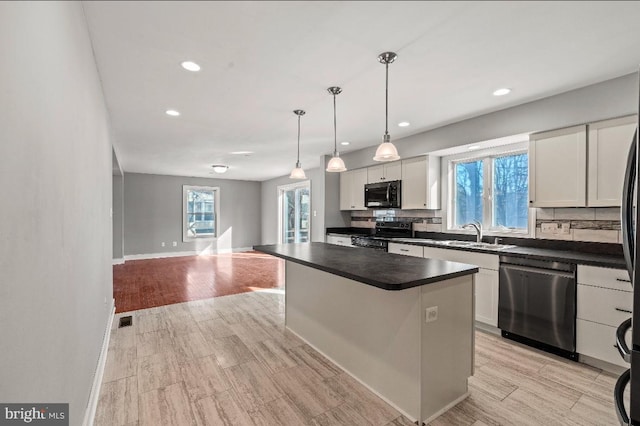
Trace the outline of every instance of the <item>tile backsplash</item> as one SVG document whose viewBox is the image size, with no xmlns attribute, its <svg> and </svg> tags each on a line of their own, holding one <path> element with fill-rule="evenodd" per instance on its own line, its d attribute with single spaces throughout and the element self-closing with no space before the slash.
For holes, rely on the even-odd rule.
<svg viewBox="0 0 640 426">
<path fill-rule="evenodd" d="M 620 208 L 536 208 L 536 225 L 535 238 L 570 241 L 612 243 L 621 243 Z M 443 232 L 442 210 L 370 210 L 366 211 L 352 211 L 351 216 L 351 226 L 361 228 L 374 228 L 376 219 L 383 217 L 387 218 L 392 217 L 414 221 L 413 230 L 427 232 Z"/>
</svg>

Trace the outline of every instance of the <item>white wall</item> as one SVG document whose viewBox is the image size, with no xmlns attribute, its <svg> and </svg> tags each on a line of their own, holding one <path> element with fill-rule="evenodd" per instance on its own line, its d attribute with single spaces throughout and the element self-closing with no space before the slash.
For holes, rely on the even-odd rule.
<svg viewBox="0 0 640 426">
<path fill-rule="evenodd" d="M 112 171 L 108 118 L 81 2 L 1 2 L 0 8 L 0 201 L 0 402 L 66 402 L 70 404 L 70 425 L 80 425 L 86 408 L 112 303 L 112 242 L 110 210 L 112 199 L 111 187 Z"/>
</svg>

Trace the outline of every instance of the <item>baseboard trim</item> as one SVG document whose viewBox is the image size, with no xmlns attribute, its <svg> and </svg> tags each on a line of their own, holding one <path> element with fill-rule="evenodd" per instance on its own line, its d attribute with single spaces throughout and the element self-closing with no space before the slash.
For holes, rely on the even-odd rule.
<svg viewBox="0 0 640 426">
<path fill-rule="evenodd" d="M 425 420 L 424 420 L 423 424 L 428 424 L 452 408 L 459 403 L 467 398 L 470 394 L 470 392 L 466 392 L 466 393 L 462 395 L 448 404 L 440 410 L 435 413 L 430 417 Z"/>
<path fill-rule="evenodd" d="M 83 422 L 83 426 L 92 426 L 94 422 L 97 408 L 106 361 L 113 322 L 115 315 L 115 299 L 112 299 L 111 312 L 107 322 L 107 327 L 104 334 L 102 347 L 96 370 L 90 395 Z"/>
<path fill-rule="evenodd" d="M 294 331 L 287 327 L 285 328 L 292 333 L 314 349 L 314 350 L 318 352 L 328 359 L 335 365 L 369 390 L 384 401 L 395 409 L 412 422 L 416 422 L 418 420 L 412 416 L 399 407 L 394 403 L 371 387 L 342 366 L 342 365 L 329 356 L 307 340 Z M 468 395 L 468 393 L 464 395 L 465 399 Z"/>
<path fill-rule="evenodd" d="M 112 265 L 118 265 L 126 263 L 124 258 L 115 258 L 113 259 L 112 260 Z"/>
<path fill-rule="evenodd" d="M 125 255 L 124 262 L 132 260 L 139 260 L 163 258 L 178 257 L 188 256 L 205 255 L 210 255 L 240 252 L 244 252 L 253 250 L 253 247 L 242 247 L 238 248 L 213 250 L 195 251 L 166 252 L 143 254 Z"/>
</svg>

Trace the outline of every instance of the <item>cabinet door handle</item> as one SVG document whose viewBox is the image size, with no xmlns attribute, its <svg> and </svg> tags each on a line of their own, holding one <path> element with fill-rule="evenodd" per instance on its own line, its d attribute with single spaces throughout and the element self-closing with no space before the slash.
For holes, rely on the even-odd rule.
<svg viewBox="0 0 640 426">
<path fill-rule="evenodd" d="M 615 310 L 621 312 L 632 314 L 632 311 L 617 307 L 616 306 Z"/>
<path fill-rule="evenodd" d="M 401 248 L 400 251 L 407 252 L 410 250 Z"/>
<path fill-rule="evenodd" d="M 627 279 L 617 278 L 616 277 L 616 281 L 623 282 L 625 282 L 630 283 L 631 281 Z"/>
</svg>

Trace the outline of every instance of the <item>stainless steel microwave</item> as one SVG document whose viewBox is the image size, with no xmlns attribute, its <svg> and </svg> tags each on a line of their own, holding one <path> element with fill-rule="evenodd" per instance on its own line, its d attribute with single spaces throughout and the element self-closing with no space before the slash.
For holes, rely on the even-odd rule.
<svg viewBox="0 0 640 426">
<path fill-rule="evenodd" d="M 365 187 L 365 206 L 369 208 L 401 208 L 401 180 L 394 181 L 366 184 Z"/>
</svg>

